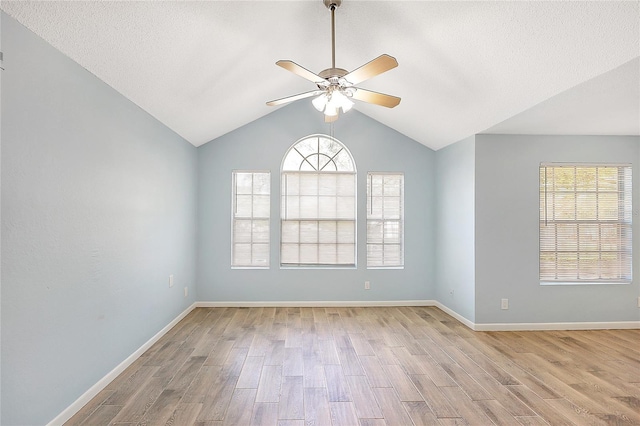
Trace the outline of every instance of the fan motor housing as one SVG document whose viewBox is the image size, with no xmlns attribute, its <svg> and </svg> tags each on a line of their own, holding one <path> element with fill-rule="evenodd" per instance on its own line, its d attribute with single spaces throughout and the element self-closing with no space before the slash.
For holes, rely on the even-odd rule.
<svg viewBox="0 0 640 426">
<path fill-rule="evenodd" d="M 340 68 L 329 68 L 322 71 L 318 74 L 321 78 L 328 79 L 332 77 L 336 77 L 338 78 L 343 77 L 348 74 L 348 71 Z"/>
</svg>

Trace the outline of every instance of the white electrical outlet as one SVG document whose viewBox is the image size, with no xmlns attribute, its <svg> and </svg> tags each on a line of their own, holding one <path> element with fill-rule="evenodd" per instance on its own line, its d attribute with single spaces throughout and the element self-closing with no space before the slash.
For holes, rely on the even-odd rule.
<svg viewBox="0 0 640 426">
<path fill-rule="evenodd" d="M 170 275 L 169 276 L 169 286 L 170 288 L 173 287 L 174 283 L 174 275 L 172 274 Z"/>
<path fill-rule="evenodd" d="M 508 310 L 509 308 L 509 303 L 508 299 L 504 298 L 505 299 L 501 299 L 501 309 L 504 310 Z"/>
<path fill-rule="evenodd" d="M 187 297 L 188 295 L 188 288 L 186 285 L 184 288 L 184 297 Z"/>
<path fill-rule="evenodd" d="M 640 307 L 640 298 L 639 296 L 637 301 L 638 307 Z"/>
<path fill-rule="evenodd" d="M 368 290 L 370 289 L 370 281 L 365 281 L 364 286 L 365 289 Z"/>
</svg>

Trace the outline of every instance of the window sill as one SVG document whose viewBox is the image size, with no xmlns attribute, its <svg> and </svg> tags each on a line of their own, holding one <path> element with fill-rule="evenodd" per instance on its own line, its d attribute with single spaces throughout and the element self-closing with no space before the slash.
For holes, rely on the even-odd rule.
<svg viewBox="0 0 640 426">
<path fill-rule="evenodd" d="M 280 268 L 282 270 L 356 270 L 358 266 L 352 265 L 343 266 L 335 265 L 320 265 L 316 266 L 312 265 L 294 266 L 285 266 L 281 265 Z"/>
<path fill-rule="evenodd" d="M 632 281 L 582 281 L 578 282 L 572 281 L 540 281 L 540 286 L 568 286 L 591 285 L 627 285 L 632 284 Z"/>
<path fill-rule="evenodd" d="M 267 270 L 271 268 L 268 266 L 231 266 L 231 269 L 234 270 Z"/>
</svg>

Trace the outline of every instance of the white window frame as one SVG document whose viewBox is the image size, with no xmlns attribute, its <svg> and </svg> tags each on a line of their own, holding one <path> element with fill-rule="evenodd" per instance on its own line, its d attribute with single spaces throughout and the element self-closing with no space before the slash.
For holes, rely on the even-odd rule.
<svg viewBox="0 0 640 426">
<path fill-rule="evenodd" d="M 367 269 L 404 269 L 404 172 L 367 172 Z M 385 189 L 389 190 L 383 179 L 389 176 L 397 176 L 400 180 L 398 194 L 385 195 Z M 388 225 L 394 225 L 395 223 L 398 229 L 396 239 L 389 236 L 385 230 Z M 375 195 L 373 188 L 374 179 L 382 179 L 381 194 Z M 394 260 L 388 258 L 385 252 L 391 252 L 399 249 L 399 256 Z M 381 227 L 381 235 L 379 239 L 374 236 L 373 229 L 377 226 Z M 380 249 L 381 259 L 379 260 L 372 254 L 375 248 Z M 399 208 L 395 209 L 396 201 Z"/>
<path fill-rule="evenodd" d="M 540 191 L 539 276 L 541 285 L 574 284 L 627 284 L 632 282 L 633 263 L 632 254 L 632 164 L 588 163 L 541 163 L 539 171 Z M 578 188 L 579 174 L 595 174 L 595 187 Z M 555 177 L 561 168 L 565 176 L 573 176 L 573 190 L 560 183 L 561 176 Z M 599 174 L 614 168 L 616 179 L 615 185 Z"/>
<path fill-rule="evenodd" d="M 283 158 L 281 175 L 280 267 L 284 269 L 318 268 L 333 269 L 352 269 L 357 267 L 357 173 L 353 157 L 345 145 L 336 139 L 324 134 L 314 134 L 302 138 L 292 145 Z M 317 182 L 317 193 L 313 191 L 305 194 L 299 186 L 303 181 L 310 182 L 315 178 Z M 322 184 L 327 184 L 330 175 L 335 177 L 336 186 L 332 188 L 324 187 L 324 195 Z M 309 202 L 310 208 L 303 207 L 303 197 Z M 327 204 L 322 205 L 323 200 L 334 207 L 327 209 Z M 333 257 L 334 261 L 329 261 L 328 257 Z M 315 238 L 310 236 L 316 232 Z M 335 213 L 331 215 L 332 208 Z"/>
<path fill-rule="evenodd" d="M 270 170 L 232 170 L 232 209 L 231 240 L 231 265 L 232 269 L 270 269 L 270 234 L 271 174 Z M 237 178 L 238 174 L 251 174 L 252 178 L 252 189 L 250 194 L 237 194 Z M 269 185 L 267 194 L 254 194 L 253 177 L 258 174 L 267 175 L 267 181 Z M 268 214 L 265 216 L 258 216 L 254 215 L 255 195 L 264 195 L 268 200 L 268 208 L 264 211 Z M 240 221 L 251 224 L 250 239 L 248 242 L 237 242 L 237 231 Z M 237 246 L 241 244 L 249 245 L 251 261 L 246 263 L 236 263 L 236 254 Z M 238 208 L 237 195 L 249 195 L 251 207 L 248 215 L 240 215 Z M 254 227 L 257 221 L 267 224 L 267 236 L 266 241 L 254 241 Z M 266 245 L 266 257 L 258 254 L 256 249 L 258 245 L 262 246 Z"/>
</svg>

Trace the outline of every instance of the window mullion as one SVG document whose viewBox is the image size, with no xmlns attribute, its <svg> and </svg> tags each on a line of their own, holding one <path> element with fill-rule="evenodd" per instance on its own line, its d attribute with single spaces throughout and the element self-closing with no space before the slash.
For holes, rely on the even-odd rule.
<svg viewBox="0 0 640 426">
<path fill-rule="evenodd" d="M 250 202 L 250 224 L 249 237 L 250 257 L 250 261 L 252 265 L 254 262 L 254 240 L 253 235 L 254 213 L 254 204 L 255 200 L 254 187 L 254 175 L 252 172 L 251 177 L 251 188 L 250 195 L 251 193 Z"/>
<path fill-rule="evenodd" d="M 386 207 L 385 199 L 386 195 L 385 191 L 386 187 L 384 177 L 382 177 L 382 194 L 381 199 L 382 203 L 381 207 L 382 225 L 382 261 L 383 267 L 386 263 L 386 224 L 387 226 L 386 219 L 386 212 L 385 205 Z"/>
<path fill-rule="evenodd" d="M 339 236 L 339 224 L 337 218 L 335 224 L 335 231 L 334 235 L 335 241 L 335 251 L 334 262 L 339 263 L 339 243 L 340 245 Z M 340 199 L 338 196 L 338 193 L 340 189 L 339 184 L 339 178 L 340 177 L 336 176 L 336 181 L 334 197 L 334 202 L 335 206 L 334 213 L 334 217 L 339 218 L 338 206 Z M 336 168 L 337 170 L 337 165 Z"/>
<path fill-rule="evenodd" d="M 579 195 L 577 189 L 577 168 L 573 166 L 573 174 L 574 212 L 574 217 L 576 221 L 576 247 L 577 245 L 576 254 L 576 263 L 577 267 L 575 273 L 575 279 L 580 279 L 581 277 L 580 270 L 581 272 L 581 255 L 582 251 L 581 238 L 581 224 L 578 218 L 579 213 L 578 208 L 578 199 Z"/>
<path fill-rule="evenodd" d="M 558 244 L 558 230 L 556 222 L 555 224 L 556 214 L 556 188 L 555 169 L 553 169 L 553 190 L 552 194 L 553 202 L 553 207 L 552 216 L 554 223 L 554 252 L 555 256 L 554 263 L 554 273 L 555 279 L 559 279 L 558 272 L 559 267 Z"/>
<path fill-rule="evenodd" d="M 316 175 L 316 194 L 315 192 L 316 200 L 316 247 L 315 262 L 319 264 L 320 262 L 320 221 L 318 220 L 320 217 L 320 183 L 319 160 L 320 156 L 318 154 L 318 172 Z M 320 139 L 318 137 L 318 153 L 319 151 L 319 144 Z"/>
<path fill-rule="evenodd" d="M 603 279 L 602 268 L 602 264 L 603 260 L 602 255 L 603 251 L 602 244 L 602 225 L 600 221 L 600 169 L 596 167 L 595 171 L 596 181 L 595 186 L 596 208 L 596 213 L 595 217 L 598 222 L 597 231 L 597 248 L 598 252 L 597 269 L 597 273 L 598 279 Z"/>
</svg>

